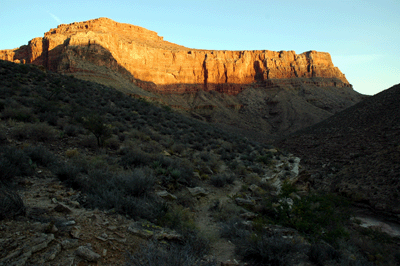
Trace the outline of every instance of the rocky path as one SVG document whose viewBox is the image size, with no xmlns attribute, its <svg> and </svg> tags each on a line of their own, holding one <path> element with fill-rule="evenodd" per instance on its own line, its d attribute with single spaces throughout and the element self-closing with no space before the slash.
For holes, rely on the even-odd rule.
<svg viewBox="0 0 400 266">
<path fill-rule="evenodd" d="M 196 207 L 195 223 L 199 229 L 207 238 L 211 240 L 211 254 L 217 261 L 217 265 L 221 265 L 221 263 L 226 263 L 229 261 L 233 262 L 238 259 L 235 255 L 235 246 L 229 241 L 220 237 L 220 224 L 212 216 L 212 212 L 210 208 L 216 201 L 220 201 L 223 204 L 228 201 L 232 200 L 229 196 L 235 195 L 242 188 L 242 182 L 236 180 L 233 184 L 221 189 L 219 189 L 209 185 L 205 187 L 209 194 L 205 197 L 199 199 L 199 203 Z"/>
</svg>

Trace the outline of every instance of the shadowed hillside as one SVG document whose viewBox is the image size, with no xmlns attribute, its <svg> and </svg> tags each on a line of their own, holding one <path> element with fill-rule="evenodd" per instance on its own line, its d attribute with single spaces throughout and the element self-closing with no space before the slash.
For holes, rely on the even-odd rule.
<svg viewBox="0 0 400 266">
<path fill-rule="evenodd" d="M 351 107 L 313 126 L 297 132 L 290 136 L 278 142 L 277 145 L 303 158 L 310 175 L 310 180 L 316 187 L 337 192 L 358 202 L 368 204 L 376 210 L 400 214 L 400 100 L 400 85 L 396 85 Z"/>
</svg>

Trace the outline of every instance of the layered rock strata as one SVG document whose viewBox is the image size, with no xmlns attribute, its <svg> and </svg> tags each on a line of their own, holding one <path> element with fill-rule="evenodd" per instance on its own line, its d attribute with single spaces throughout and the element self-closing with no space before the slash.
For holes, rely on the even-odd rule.
<svg viewBox="0 0 400 266">
<path fill-rule="evenodd" d="M 98 80 L 114 79 L 112 75 L 100 71 L 98 67 L 106 67 L 121 74 L 126 79 L 144 89 L 150 91 L 165 93 L 180 93 L 201 91 L 217 91 L 231 95 L 235 95 L 244 89 L 244 85 L 268 80 L 294 78 L 311 78 L 316 77 L 329 79 L 337 87 L 347 87 L 351 86 L 342 72 L 332 64 L 330 53 L 311 51 L 296 55 L 295 51 L 270 51 L 266 50 L 250 51 L 218 51 L 191 49 L 165 41 L 157 33 L 134 25 L 119 23 L 107 18 L 101 18 L 83 22 L 68 24 L 63 24 L 45 33 L 44 37 L 34 38 L 28 44 L 17 49 L 0 51 L 0 59 L 17 62 L 30 63 L 43 66 L 50 70 L 62 73 L 68 73 L 80 76 L 98 76 Z M 325 86 L 322 82 L 319 86 Z"/>
</svg>

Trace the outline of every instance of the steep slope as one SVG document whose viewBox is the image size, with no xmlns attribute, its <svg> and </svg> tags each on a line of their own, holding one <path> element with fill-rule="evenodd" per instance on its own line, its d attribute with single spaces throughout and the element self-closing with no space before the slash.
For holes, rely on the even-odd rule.
<svg viewBox="0 0 400 266">
<path fill-rule="evenodd" d="M 106 17 L 82 22 L 61 25 L 45 33 L 44 37 L 34 38 L 25 46 L 12 50 L 0 50 L 0 59 L 16 62 L 29 63 L 43 66 L 47 69 L 60 73 L 73 75 L 78 78 L 112 86 L 126 93 L 163 102 L 174 107 L 190 111 L 210 121 L 218 123 L 222 121 L 226 124 L 238 126 L 246 130 L 253 128 L 261 132 L 271 134 L 291 132 L 319 121 L 359 101 L 362 96 L 353 91 L 344 74 L 333 64 L 329 53 L 312 51 L 297 54 L 293 51 L 219 51 L 192 49 L 165 41 L 154 32 L 137 26 L 116 22 Z M 262 98 L 271 99 L 277 95 L 276 91 L 287 91 L 289 95 L 293 94 L 300 95 L 306 90 L 310 97 L 302 97 L 299 104 L 283 102 L 277 110 L 272 111 L 285 126 L 277 126 L 264 113 L 257 110 L 266 108 L 269 113 L 268 104 L 254 106 L 248 103 L 253 101 L 237 95 L 252 88 L 266 95 Z M 329 90 L 334 99 L 334 106 L 320 104 L 328 100 L 322 96 L 325 90 Z M 288 118 L 286 114 L 290 113 L 288 105 L 306 109 L 296 109 L 292 112 L 299 115 Z M 204 98 L 204 92 L 221 92 L 220 97 L 215 98 L 215 94 L 209 94 Z M 256 119 L 249 125 L 240 121 L 249 121 L 249 113 Z M 303 121 L 299 123 L 287 122 L 289 120 Z M 210 115 L 206 112 L 210 109 L 214 110 Z M 180 97 L 188 92 L 191 96 Z M 242 113 L 232 112 L 244 109 Z M 281 102 L 275 98 L 272 102 Z"/>
<path fill-rule="evenodd" d="M 398 199 L 400 194 L 400 89 L 400 83 L 337 114 L 318 124 L 300 131 L 278 142 L 279 146 L 303 158 L 303 162 L 307 167 L 310 173 L 310 180 L 316 187 L 335 191 L 362 203 L 366 203 L 377 210 L 400 214 L 400 203 Z"/>
</svg>

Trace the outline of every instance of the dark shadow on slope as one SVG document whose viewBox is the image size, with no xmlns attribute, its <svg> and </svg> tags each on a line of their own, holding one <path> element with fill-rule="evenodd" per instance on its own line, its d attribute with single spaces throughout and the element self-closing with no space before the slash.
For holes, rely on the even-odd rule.
<svg viewBox="0 0 400 266">
<path fill-rule="evenodd" d="M 346 196 L 361 204 L 366 204 L 378 211 L 400 214 L 400 203 L 398 199 L 400 194 L 400 84 L 369 98 L 317 124 L 299 131 L 275 143 L 277 146 L 292 152 L 303 159 L 303 164 L 307 167 L 309 183 L 313 183 L 315 187 L 333 191 Z"/>
</svg>

